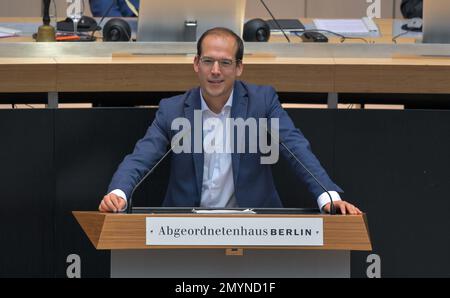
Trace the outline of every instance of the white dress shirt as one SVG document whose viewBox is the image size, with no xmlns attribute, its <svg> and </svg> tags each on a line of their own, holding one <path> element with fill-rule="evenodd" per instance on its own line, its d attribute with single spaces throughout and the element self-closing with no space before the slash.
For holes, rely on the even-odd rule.
<svg viewBox="0 0 450 298">
<path fill-rule="evenodd" d="M 210 110 L 205 101 L 200 90 L 203 130 L 203 144 L 204 162 L 203 169 L 202 190 L 200 206 L 211 208 L 239 208 L 235 196 L 232 166 L 231 149 L 229 139 L 230 135 L 227 126 L 226 119 L 230 117 L 233 100 L 233 90 L 221 112 L 217 114 Z M 316 199 L 320 210 L 330 201 L 328 195 L 325 191 Z M 127 201 L 125 193 L 121 189 L 116 189 L 111 192 Z M 335 191 L 329 191 L 333 201 L 337 201 L 341 200 L 339 193 Z M 125 207 L 122 211 L 127 209 Z"/>
<path fill-rule="evenodd" d="M 234 193 L 234 185 L 232 168 L 231 149 L 229 139 L 229 130 L 225 119 L 230 118 L 231 109 L 233 102 L 233 90 L 221 112 L 218 115 L 209 109 L 200 91 L 203 126 L 203 146 L 204 160 L 203 171 L 202 190 L 200 206 L 211 208 L 234 208 L 238 207 Z"/>
</svg>

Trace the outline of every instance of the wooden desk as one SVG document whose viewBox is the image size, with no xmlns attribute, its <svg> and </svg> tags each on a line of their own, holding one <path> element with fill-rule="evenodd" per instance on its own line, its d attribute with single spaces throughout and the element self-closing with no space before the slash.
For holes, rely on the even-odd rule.
<svg viewBox="0 0 450 298">
<path fill-rule="evenodd" d="M 257 84 L 270 84 L 280 92 L 300 92 L 329 93 L 329 107 L 336 107 L 339 93 L 425 93 L 450 94 L 450 58 L 445 56 L 441 57 L 429 57 L 413 54 L 417 48 L 421 53 L 436 52 L 444 55 L 450 53 L 450 47 L 445 46 L 404 44 L 390 45 L 378 43 L 374 45 L 357 44 L 316 44 L 295 42 L 291 45 L 275 43 L 246 43 L 246 53 L 253 53 L 244 57 L 245 68 L 242 79 Z M 25 47 L 34 47 L 37 43 L 0 44 L 0 87 L 3 93 L 14 92 L 49 92 L 49 99 L 56 108 L 58 92 L 96 92 L 139 91 L 143 92 L 184 91 L 199 84 L 192 68 L 193 55 L 162 55 L 156 54 L 124 57 L 111 55 L 119 44 L 93 43 L 85 44 L 77 51 L 67 52 L 64 45 L 57 43 L 39 44 L 39 53 L 31 52 L 37 57 L 16 57 L 15 53 Z M 141 50 L 150 51 L 157 45 L 152 43 L 131 43 L 120 45 L 125 53 Z M 392 20 L 378 20 L 381 31 L 385 34 L 390 31 Z M 195 44 L 191 44 L 189 51 L 195 54 Z M 391 36 L 387 35 L 378 40 L 391 40 Z M 91 50 L 89 55 L 84 54 L 87 49 Z M 408 54 L 402 55 L 396 54 L 403 51 Z M 166 48 L 177 46 L 165 44 Z M 53 49 L 46 54 L 44 50 Z M 102 46 L 101 51 L 94 50 Z"/>
<path fill-rule="evenodd" d="M 279 92 L 291 92 L 382 93 L 450 93 L 450 58 L 417 57 L 381 58 L 349 58 L 279 57 L 256 57 L 250 56 L 244 58 L 245 63 L 242 79 L 257 84 L 272 84 Z M 54 58 L 57 64 L 58 90 L 66 92 L 87 91 L 184 91 L 197 85 L 197 78 L 193 74 L 192 65 L 193 57 L 179 56 L 153 56 L 151 57 L 105 58 Z M 86 72 L 99 79 L 93 80 L 89 77 L 83 76 Z"/>
<path fill-rule="evenodd" d="M 311 92 L 336 94 L 341 93 L 425 93 L 450 94 L 450 59 L 442 58 L 333 58 L 283 57 L 260 59 L 262 58 L 245 58 L 245 68 L 242 79 L 256 84 L 270 84 L 280 92 Z M 94 58 L 71 58 L 67 57 L 45 58 L 0 58 L 0 87 L 3 92 L 51 92 L 53 97 L 57 92 L 136 91 L 146 92 L 161 91 L 183 91 L 198 85 L 197 79 L 192 70 L 192 57 L 183 57 L 178 57 Z"/>
<path fill-rule="evenodd" d="M 6 58 L 0 57 L 0 92 L 57 92 L 56 61 L 51 58 Z"/>
<path fill-rule="evenodd" d="M 159 57 L 114 58 L 55 58 L 57 66 L 58 91 L 70 92 L 83 91 L 183 91 L 198 85 L 198 80 L 194 74 L 192 65 L 193 57 Z M 258 84 L 273 84 L 279 91 L 292 92 L 300 90 L 307 92 L 324 92 L 324 90 L 333 90 L 333 58 L 253 58 L 245 58 L 245 69 L 242 79 Z M 302 73 L 302 80 L 298 79 L 298 73 Z"/>
<path fill-rule="evenodd" d="M 380 37 L 374 37 L 364 38 L 370 43 L 385 43 L 389 44 L 392 43 L 392 29 L 393 19 L 375 19 L 375 23 L 378 25 L 380 32 Z M 38 24 L 42 21 L 38 18 L 29 18 L 5 17 L 0 19 L 0 23 L 34 23 Z M 0 43 L 5 42 L 30 42 L 34 41 L 31 36 L 21 36 L 17 37 L 5 38 L 0 39 Z M 280 42 L 284 43 L 287 42 L 284 36 L 280 34 L 272 34 L 269 42 Z M 412 38 L 400 37 L 397 42 L 400 43 L 413 43 L 416 41 Z M 349 43 L 364 43 L 364 41 L 359 39 L 348 39 L 344 42 Z M 334 37 L 331 34 L 330 39 L 330 43 L 341 43 L 340 38 Z M 291 42 L 296 43 L 300 43 L 302 42 L 300 38 L 296 36 L 290 36 Z M 313 19 L 308 18 L 306 19 L 301 19 L 302 22 L 306 24 L 312 23 Z M 100 31 L 96 36 L 101 37 Z M 37 31 L 38 25 L 36 25 L 36 33 Z M 101 41 L 100 37 L 97 41 Z"/>
<path fill-rule="evenodd" d="M 335 58 L 334 92 L 343 93 L 410 93 L 425 94 L 429 93 L 438 94 L 450 94 L 450 58 L 440 58 L 412 57 L 410 58 L 373 58 L 369 59 L 347 58 Z"/>
<path fill-rule="evenodd" d="M 393 37 L 392 33 L 393 19 L 375 19 L 375 23 L 378 25 L 380 33 L 380 37 L 363 37 L 369 43 L 380 43 L 391 44 L 393 43 L 392 39 Z M 276 35 L 272 35 L 269 42 L 288 42 L 283 35 L 278 34 Z M 402 37 L 397 38 L 397 43 L 414 43 L 416 39 L 408 37 Z M 329 43 L 341 43 L 341 39 L 332 35 L 329 35 Z M 365 43 L 362 39 L 346 39 L 344 43 Z M 291 42 L 298 43 L 302 42 L 300 38 L 296 36 L 289 36 Z M 313 19 L 302 19 L 301 21 L 306 24 L 313 22 Z"/>
</svg>

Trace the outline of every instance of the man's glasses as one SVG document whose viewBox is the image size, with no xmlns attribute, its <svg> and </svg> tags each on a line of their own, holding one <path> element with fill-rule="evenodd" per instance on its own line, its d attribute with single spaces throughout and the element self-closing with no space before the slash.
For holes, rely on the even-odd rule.
<svg viewBox="0 0 450 298">
<path fill-rule="evenodd" d="M 216 61 L 218 62 L 220 68 L 223 69 L 228 69 L 232 67 L 236 62 L 236 65 L 239 61 L 240 60 L 222 59 L 216 59 L 209 57 L 200 57 L 199 59 L 201 64 L 206 67 L 211 68 L 212 68 Z"/>
</svg>

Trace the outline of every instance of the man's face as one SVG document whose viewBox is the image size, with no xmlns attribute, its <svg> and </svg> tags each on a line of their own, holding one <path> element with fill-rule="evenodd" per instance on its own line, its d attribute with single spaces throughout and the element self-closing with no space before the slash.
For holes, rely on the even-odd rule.
<svg viewBox="0 0 450 298">
<path fill-rule="evenodd" d="M 233 37 L 229 36 L 209 35 L 202 40 L 202 50 L 201 57 L 196 56 L 194 60 L 194 69 L 198 76 L 201 89 L 205 100 L 210 101 L 216 100 L 223 101 L 227 100 L 230 94 L 234 84 L 234 80 L 241 75 L 243 68 L 242 63 L 237 63 L 235 56 L 237 49 L 237 45 Z M 227 65 L 226 62 L 232 61 L 232 65 Z"/>
</svg>

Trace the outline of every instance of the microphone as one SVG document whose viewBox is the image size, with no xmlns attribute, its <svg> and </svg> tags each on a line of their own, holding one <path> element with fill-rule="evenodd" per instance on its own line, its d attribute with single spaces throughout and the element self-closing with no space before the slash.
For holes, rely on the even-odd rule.
<svg viewBox="0 0 450 298">
<path fill-rule="evenodd" d="M 278 135 L 278 140 L 275 139 L 272 134 L 269 130 L 271 130 L 264 126 L 266 130 L 274 141 L 278 141 L 278 143 L 282 145 L 287 151 L 303 168 L 328 195 L 330 199 L 330 214 L 335 216 L 336 212 L 334 204 L 334 203 L 331 196 L 329 192 L 324 186 L 315 176 L 296 156 L 284 143 Z"/>
<path fill-rule="evenodd" d="M 289 43 L 291 42 L 289 38 L 286 34 L 285 32 L 276 19 L 272 13 L 263 0 L 260 0 L 260 1 L 270 15 L 273 20 L 277 26 L 281 31 Z"/>
<path fill-rule="evenodd" d="M 101 28 L 101 24 L 105 18 L 110 12 L 113 7 L 113 6 L 117 4 L 117 0 L 112 0 L 110 5 L 106 11 L 104 13 L 98 24 L 98 25 L 93 31 L 91 35 L 91 38 L 93 38 L 96 31 L 100 30 Z"/>
<path fill-rule="evenodd" d="M 178 141 L 182 139 L 188 134 L 190 134 L 190 130 L 186 131 L 183 135 L 179 137 L 177 141 L 171 143 L 173 144 L 170 149 L 166 151 L 166 152 L 162 157 L 140 180 L 133 189 L 130 196 L 128 200 L 127 214 L 132 214 L 132 201 L 133 195 L 136 190 L 142 183 L 158 166 L 173 150 L 177 145 Z"/>
</svg>

